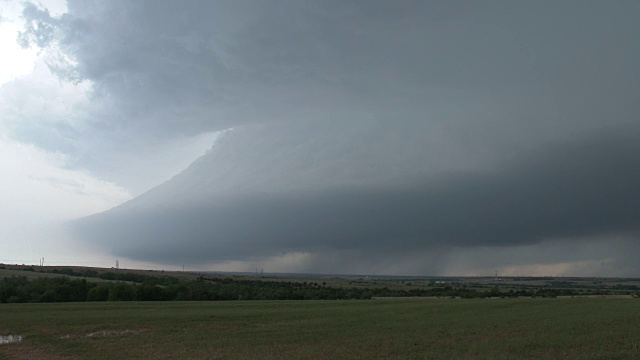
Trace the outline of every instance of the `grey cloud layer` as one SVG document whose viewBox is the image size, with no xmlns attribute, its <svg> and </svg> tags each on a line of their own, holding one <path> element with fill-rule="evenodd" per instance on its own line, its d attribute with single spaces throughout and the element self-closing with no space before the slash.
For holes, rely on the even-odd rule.
<svg viewBox="0 0 640 360">
<path fill-rule="evenodd" d="M 446 112 L 487 110 L 504 126 L 501 113 L 514 107 L 528 118 L 505 116 L 519 126 L 530 121 L 599 122 L 604 115 L 630 119 L 623 109 L 635 102 L 639 80 L 633 65 L 640 61 L 640 51 L 636 45 L 638 4 L 563 1 L 512 4 L 491 1 L 481 5 L 470 1 L 438 2 L 279 1 L 201 2 L 150 1 L 116 2 L 69 1 L 69 13 L 56 20 L 29 7 L 24 16 L 40 24 L 33 40 L 41 45 L 56 39 L 64 51 L 77 60 L 77 66 L 68 68 L 79 78 L 93 81 L 95 99 L 107 102 L 96 120 L 103 130 L 122 128 L 162 137 L 174 134 L 224 129 L 246 123 L 309 119 L 324 121 L 336 113 L 362 118 L 376 114 L 414 117 L 419 113 L 437 108 Z M 591 107 L 591 111 L 580 112 L 580 120 L 570 114 L 579 107 Z"/>
<path fill-rule="evenodd" d="M 76 61 L 54 67 L 63 78 L 92 82 L 91 107 L 82 125 L 71 130 L 78 165 L 100 174 L 108 164 L 124 163 L 129 153 L 172 138 L 232 128 L 211 151 L 174 179 L 113 211 L 78 222 L 79 233 L 85 238 L 108 245 L 119 255 L 169 262 L 192 258 L 205 262 L 256 258 L 290 252 L 316 252 L 328 257 L 335 251 L 363 251 L 378 257 L 394 251 L 400 260 L 404 251 L 428 252 L 439 247 L 508 246 L 537 243 L 544 239 L 625 234 L 637 238 L 638 172 L 638 119 L 640 95 L 639 4 L 631 2 L 567 1 L 506 2 L 446 1 L 293 1 L 133 1 L 127 2 L 69 1 L 69 13 L 56 20 L 32 8 L 24 15 L 53 26 L 37 26 L 51 34 L 42 38 Z M 34 143 L 43 137 L 28 133 Z M 35 28 L 25 34 L 39 35 Z"/>
<path fill-rule="evenodd" d="M 535 243 L 547 239 L 591 237 L 603 235 L 638 235 L 640 230 L 638 212 L 640 201 L 637 185 L 640 180 L 640 136 L 611 131 L 604 136 L 573 144 L 560 144 L 527 155 L 488 174 L 467 173 L 451 174 L 426 182 L 418 180 L 390 188 L 370 186 L 347 186 L 292 192 L 260 192 L 202 197 L 206 189 L 217 185 L 200 177 L 200 187 L 190 187 L 183 181 L 194 181 L 179 177 L 122 207 L 82 220 L 77 227 L 84 236 L 109 245 L 117 255 L 165 262 L 245 260 L 295 251 L 302 252 L 360 251 L 380 258 L 387 254 L 420 251 L 435 247 L 510 246 Z M 175 187 L 187 192 L 193 200 L 171 202 L 161 198 L 165 189 Z M 197 167 L 214 165 L 201 161 L 193 165 L 192 174 L 205 170 Z"/>
</svg>

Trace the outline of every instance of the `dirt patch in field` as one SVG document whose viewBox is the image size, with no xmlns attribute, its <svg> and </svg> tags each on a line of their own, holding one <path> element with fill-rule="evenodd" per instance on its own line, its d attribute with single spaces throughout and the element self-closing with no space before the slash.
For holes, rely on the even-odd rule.
<svg viewBox="0 0 640 360">
<path fill-rule="evenodd" d="M 9 359 L 36 359 L 59 360 L 70 360 L 77 359 L 77 357 L 63 356 L 59 356 L 54 353 L 48 348 L 34 348 L 30 347 L 28 348 L 22 345 L 13 344 L 5 347 L 0 348 L 0 353 L 4 358 Z"/>
<path fill-rule="evenodd" d="M 456 339 L 453 337 L 446 337 L 440 336 L 436 338 L 436 344 L 439 345 L 452 345 L 455 341 Z"/>
<path fill-rule="evenodd" d="M 511 329 L 496 331 L 491 331 L 477 336 L 472 339 L 472 341 L 477 342 L 482 342 L 498 340 L 503 340 L 522 336 L 528 333 L 528 331 L 521 329 Z"/>
</svg>

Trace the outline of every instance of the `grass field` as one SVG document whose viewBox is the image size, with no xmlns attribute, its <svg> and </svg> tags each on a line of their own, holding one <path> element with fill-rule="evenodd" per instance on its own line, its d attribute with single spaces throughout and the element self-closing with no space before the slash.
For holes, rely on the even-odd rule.
<svg viewBox="0 0 640 360">
<path fill-rule="evenodd" d="M 359 359 L 476 359 L 480 358 L 503 359 L 529 358 L 568 359 L 631 359 L 640 357 L 640 301 L 636 299 L 496 299 L 472 300 L 303 301 L 185 302 L 25 304 L 0 304 L 0 335 L 22 335 L 23 342 L 0 345 L 0 359 L 36 358 L 59 359 L 112 359 L 135 358 L 158 359 L 331 359 L 336 358 Z"/>
<path fill-rule="evenodd" d="M 9 278 L 13 276 L 20 277 L 25 277 L 30 280 L 42 278 L 58 278 L 63 277 L 71 279 L 84 279 L 90 282 L 100 282 L 111 281 L 97 278 L 90 278 L 70 276 L 61 274 L 47 273 L 16 270 L 0 269 L 0 279 L 5 278 Z"/>
</svg>

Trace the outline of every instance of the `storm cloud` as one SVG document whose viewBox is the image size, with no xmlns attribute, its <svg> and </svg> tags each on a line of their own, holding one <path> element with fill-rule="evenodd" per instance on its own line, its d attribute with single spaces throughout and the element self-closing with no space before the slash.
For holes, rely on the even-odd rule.
<svg viewBox="0 0 640 360">
<path fill-rule="evenodd" d="M 637 134 L 610 131 L 595 138 L 582 139 L 573 143 L 556 144 L 518 157 L 487 172 L 452 173 L 428 179 L 406 178 L 391 185 L 353 185 L 314 187 L 304 190 L 277 190 L 270 192 L 239 190 L 233 195 L 211 193 L 210 189 L 216 187 L 216 182 L 198 175 L 214 173 L 218 164 L 213 154 L 205 155 L 184 172 L 167 183 L 113 210 L 81 220 L 77 225 L 83 236 L 108 245 L 118 255 L 173 263 L 248 260 L 290 252 L 323 253 L 356 251 L 378 260 L 393 254 L 424 252 L 432 248 L 529 245 L 552 239 L 571 239 L 576 242 L 604 235 L 637 237 L 640 230 L 638 212 L 640 201 L 637 186 L 640 176 L 640 138 Z"/>
<path fill-rule="evenodd" d="M 157 141 L 181 135 L 220 130 L 252 123 L 287 121 L 329 121 L 337 119 L 381 117 L 393 122 L 450 122 L 473 131 L 502 132 L 507 136 L 526 133 L 535 138 L 549 135 L 551 128 L 562 133 L 600 125 L 605 121 L 630 124 L 635 118 L 628 108 L 635 106 L 639 76 L 633 68 L 640 58 L 640 50 L 635 45 L 637 4 L 563 1 L 510 4 L 498 1 L 481 4 L 471 1 L 434 2 L 408 1 L 393 3 L 382 1 L 277 1 L 269 3 L 248 0 L 239 2 L 167 1 L 137 1 L 127 2 L 69 1 L 69 12 L 57 19 L 29 5 L 23 14 L 31 28 L 21 34 L 22 42 L 54 46 L 59 56 L 51 58 L 52 70 L 65 79 L 92 82 L 93 125 L 110 137 L 120 132 L 134 132 L 139 142 L 151 137 Z"/>
<path fill-rule="evenodd" d="M 149 153 L 159 144 L 221 131 L 210 151 L 169 181 L 112 210 L 75 222 L 76 235 L 120 256 L 163 263 L 257 261 L 293 254 L 312 254 L 314 266 L 346 257 L 420 263 L 419 254 L 454 254 L 457 249 L 523 249 L 531 254 L 531 265 L 552 258 L 543 250 L 551 244 L 598 246 L 614 238 L 633 242 L 638 238 L 639 150 L 640 49 L 637 45 L 639 5 L 635 3 L 587 1 L 488 2 L 462 1 L 433 2 L 399 1 L 298 1 L 132 2 L 69 1 L 69 12 L 57 18 L 31 5 L 23 13 L 30 27 L 20 36 L 24 44 L 49 48 L 55 55 L 48 65 L 62 80 L 85 84 L 91 95 L 78 120 L 64 129 L 74 136 L 41 141 L 54 125 L 15 131 L 22 140 L 69 154 L 74 166 L 126 187 L 136 181 L 122 164 L 131 164 L 132 154 Z M 598 260 L 593 251 L 567 256 L 565 262 Z M 601 255 L 609 259 L 624 256 L 614 252 Z M 446 264 L 428 271 L 442 271 Z"/>
</svg>

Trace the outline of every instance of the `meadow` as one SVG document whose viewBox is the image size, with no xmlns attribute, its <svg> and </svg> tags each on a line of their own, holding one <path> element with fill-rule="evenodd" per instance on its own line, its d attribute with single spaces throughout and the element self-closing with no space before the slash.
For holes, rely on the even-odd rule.
<svg viewBox="0 0 640 360">
<path fill-rule="evenodd" d="M 295 301 L 157 302 L 56 303 L 52 304 L 0 304 L 0 336 L 21 335 L 23 341 L 0 345 L 0 359 L 44 358 L 51 359 L 331 359 L 625 359 L 640 358 L 640 300 L 592 298 L 545 299 L 537 298 L 501 299 L 486 299 Z"/>
</svg>

